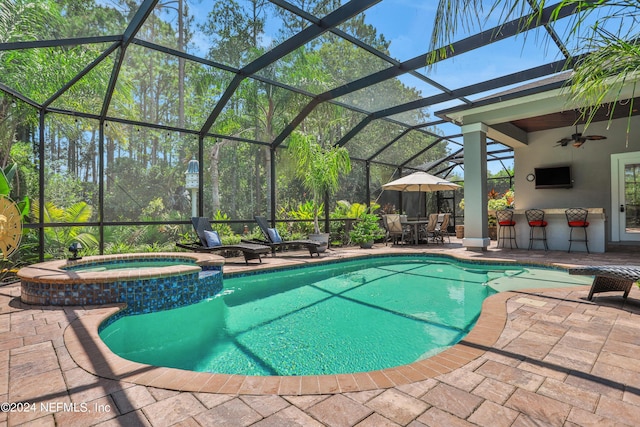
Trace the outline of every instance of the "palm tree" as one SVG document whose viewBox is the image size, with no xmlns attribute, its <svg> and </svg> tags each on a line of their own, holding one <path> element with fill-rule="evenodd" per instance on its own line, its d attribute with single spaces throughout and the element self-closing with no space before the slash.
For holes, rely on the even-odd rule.
<svg viewBox="0 0 640 427">
<path fill-rule="evenodd" d="M 567 69 L 573 67 L 573 72 L 567 88 L 570 102 L 582 107 L 583 117 L 588 125 L 593 118 L 598 106 L 612 99 L 610 121 L 615 105 L 620 109 L 621 93 L 622 87 L 637 80 L 640 69 L 640 47 L 637 43 L 638 39 L 637 22 L 640 17 L 640 3 L 636 0 L 621 0 L 614 2 L 603 1 L 561 0 L 556 6 L 551 16 L 551 23 L 558 21 L 559 11 L 566 7 L 577 9 L 570 19 L 568 36 L 578 38 L 574 54 L 575 58 L 567 58 Z M 429 61 L 430 65 L 446 57 L 446 47 L 459 29 L 471 30 L 482 25 L 480 21 L 483 8 L 483 0 L 440 0 L 438 6 L 430 44 L 431 55 Z M 522 28 L 542 18 L 542 11 L 548 5 L 544 0 L 496 0 L 489 6 L 488 13 L 498 15 L 502 24 L 521 16 L 526 16 Z M 584 32 L 587 19 L 597 12 L 599 17 L 590 27 L 590 31 Z M 631 100 L 626 106 L 631 114 L 635 95 L 635 84 L 633 84 Z M 578 56 L 583 52 L 589 52 L 588 56 Z"/>
<path fill-rule="evenodd" d="M 327 148 L 320 145 L 312 136 L 299 133 L 292 133 L 288 147 L 293 153 L 296 163 L 296 173 L 302 179 L 303 185 L 311 194 L 314 204 L 314 227 L 316 235 L 320 233 L 318 218 L 319 214 L 318 210 L 325 193 L 332 195 L 339 189 L 339 178 L 342 173 L 350 173 L 351 167 L 349 154 L 345 147 L 332 146 Z"/>
</svg>

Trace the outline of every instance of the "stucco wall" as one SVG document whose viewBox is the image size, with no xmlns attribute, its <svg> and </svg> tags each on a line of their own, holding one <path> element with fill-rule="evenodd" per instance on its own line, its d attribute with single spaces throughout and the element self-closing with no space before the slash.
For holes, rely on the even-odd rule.
<svg viewBox="0 0 640 427">
<path fill-rule="evenodd" d="M 628 146 L 625 146 L 627 137 L 626 131 L 627 119 L 619 119 L 612 122 L 608 130 L 606 122 L 592 123 L 584 134 L 595 134 L 607 136 L 607 140 L 595 141 L 588 141 L 579 148 L 569 145 L 565 147 L 556 146 L 556 142 L 562 138 L 571 136 L 575 131 L 575 127 L 570 127 L 530 133 L 528 146 L 514 149 L 514 158 L 516 205 L 517 209 L 540 208 L 554 208 L 577 207 L 604 208 L 608 219 L 611 211 L 611 164 L 610 155 L 615 153 L 634 152 L 640 151 L 640 118 L 634 117 L 631 123 Z M 526 181 L 526 176 L 537 167 L 548 167 L 570 165 L 572 169 L 573 189 L 535 189 L 535 183 Z M 611 222 L 607 220 L 606 235 L 609 242 Z M 578 126 L 578 131 L 582 133 L 582 126 Z"/>
</svg>

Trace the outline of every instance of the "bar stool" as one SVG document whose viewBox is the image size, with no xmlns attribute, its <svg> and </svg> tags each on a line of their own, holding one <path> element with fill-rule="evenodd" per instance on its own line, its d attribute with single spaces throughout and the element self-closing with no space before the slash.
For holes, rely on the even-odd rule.
<svg viewBox="0 0 640 427">
<path fill-rule="evenodd" d="M 513 219 L 514 211 L 511 209 L 502 210 L 496 211 L 496 215 L 499 227 L 498 234 L 498 241 L 497 246 L 501 245 L 500 244 L 500 240 L 502 239 L 502 247 L 504 248 L 505 233 L 507 229 L 509 233 L 507 238 L 510 242 L 510 248 L 513 249 L 513 244 L 514 242 L 517 249 L 516 232 L 515 227 L 516 223 Z"/>
<path fill-rule="evenodd" d="M 530 240 L 528 250 L 531 250 L 533 245 L 534 240 L 539 240 L 543 241 L 545 250 L 546 252 L 548 249 L 546 231 L 546 226 L 549 224 L 544 219 L 544 211 L 539 209 L 530 209 L 525 211 L 525 215 L 530 228 Z M 535 229 L 542 229 L 542 237 L 535 237 Z"/>
<path fill-rule="evenodd" d="M 588 210 L 581 208 L 570 208 L 565 210 L 565 214 L 567 219 L 568 226 L 570 227 L 569 249 L 568 252 L 572 251 L 571 250 L 571 245 L 573 241 L 584 242 L 586 247 L 587 253 L 590 253 L 588 248 L 587 229 L 589 223 L 587 220 Z M 573 239 L 572 236 L 573 230 L 576 228 L 582 228 L 584 233 L 584 239 Z"/>
</svg>

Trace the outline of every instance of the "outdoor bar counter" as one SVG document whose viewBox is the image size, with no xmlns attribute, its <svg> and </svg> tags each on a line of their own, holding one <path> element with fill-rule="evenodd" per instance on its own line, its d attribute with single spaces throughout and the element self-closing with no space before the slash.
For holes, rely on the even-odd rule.
<svg viewBox="0 0 640 427">
<path fill-rule="evenodd" d="M 545 213 L 545 220 L 548 224 L 546 228 L 548 250 L 560 250 L 567 251 L 569 247 L 569 237 L 570 231 L 565 214 L 565 208 L 551 208 L 547 209 L 541 208 Z M 599 253 L 605 253 L 605 229 L 606 221 L 604 208 L 586 208 L 588 212 L 587 220 L 589 224 L 587 231 L 588 244 L 590 252 Z M 516 240 L 519 248 L 527 249 L 529 245 L 530 228 L 527 222 L 525 214 L 526 209 L 514 209 L 514 220 L 516 224 Z M 583 238 L 583 229 L 578 228 L 573 231 L 574 242 L 571 247 L 572 252 L 587 252 L 584 242 L 574 241 Z M 540 240 L 534 240 L 532 249 L 544 249 L 544 243 Z M 542 230 L 536 228 L 534 238 L 542 237 Z M 505 239 L 504 243 L 505 247 L 509 248 L 509 240 Z M 507 237 L 509 230 L 504 230 Z"/>
</svg>

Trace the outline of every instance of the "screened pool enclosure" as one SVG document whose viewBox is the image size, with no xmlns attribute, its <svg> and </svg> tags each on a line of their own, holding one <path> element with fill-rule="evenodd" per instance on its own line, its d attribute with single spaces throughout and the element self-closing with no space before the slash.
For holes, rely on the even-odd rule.
<svg viewBox="0 0 640 427">
<path fill-rule="evenodd" d="M 254 230 L 253 214 L 282 221 L 286 233 L 303 235 L 310 230 L 310 197 L 295 174 L 287 147 L 292 135 L 305 135 L 326 146 L 337 145 L 348 149 L 353 170 L 342 177 L 339 192 L 324 201 L 322 218 L 337 219 L 325 227 L 334 232 L 356 203 L 384 210 L 401 209 L 412 216 L 438 211 L 454 212 L 457 223 L 464 221 L 458 205 L 464 190 L 418 195 L 382 191 L 382 184 L 419 169 L 461 184 L 465 173 L 461 128 L 438 117 L 437 111 L 475 103 L 490 96 L 561 73 L 571 56 L 563 38 L 571 14 L 549 25 L 549 11 L 525 32 L 516 21 L 500 26 L 491 16 L 484 20 L 484 31 L 456 34 L 448 58 L 426 67 L 436 3 L 395 0 L 333 0 L 159 1 L 90 0 L 79 2 L 44 0 L 4 0 L 0 15 L 0 152 L 3 169 L 17 163 L 18 172 L 10 187 L 13 200 L 29 198 L 31 205 L 20 255 L 27 260 L 64 256 L 70 242 L 82 241 L 86 254 L 170 249 L 191 230 L 191 198 L 184 181 L 189 160 L 199 160 L 198 215 L 216 219 L 225 239 L 238 239 Z M 512 149 L 489 140 L 487 157 L 492 171 L 503 177 L 489 186 L 501 194 L 511 187 Z"/>
</svg>

